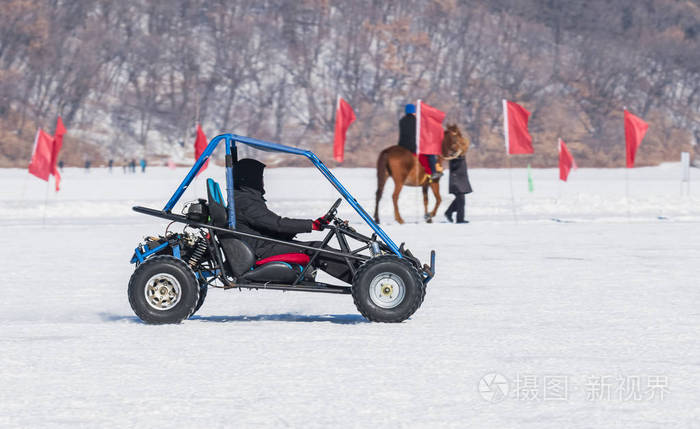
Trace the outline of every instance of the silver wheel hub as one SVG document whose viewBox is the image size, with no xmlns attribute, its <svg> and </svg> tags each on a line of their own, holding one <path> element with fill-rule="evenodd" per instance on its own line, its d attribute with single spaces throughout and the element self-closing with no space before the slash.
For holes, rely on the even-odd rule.
<svg viewBox="0 0 700 429">
<path fill-rule="evenodd" d="M 392 273 L 385 272 L 374 277 L 370 284 L 369 292 L 370 298 L 374 304 L 382 308 L 389 309 L 396 307 L 402 302 L 405 296 L 406 288 L 402 279 L 398 276 Z"/>
<path fill-rule="evenodd" d="M 163 311 L 171 309 L 179 303 L 182 294 L 180 284 L 174 276 L 166 273 L 160 273 L 153 276 L 146 282 L 146 286 L 144 290 L 146 301 L 149 306 L 157 310 Z"/>
</svg>

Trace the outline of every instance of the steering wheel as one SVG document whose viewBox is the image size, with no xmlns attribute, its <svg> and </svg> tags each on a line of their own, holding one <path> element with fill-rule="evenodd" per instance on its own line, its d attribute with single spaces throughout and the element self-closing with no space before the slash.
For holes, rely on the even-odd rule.
<svg viewBox="0 0 700 429">
<path fill-rule="evenodd" d="M 328 222 L 332 221 L 335 217 L 338 208 L 342 201 L 342 199 L 338 198 L 328 211 L 324 216 L 324 217 Z"/>
</svg>

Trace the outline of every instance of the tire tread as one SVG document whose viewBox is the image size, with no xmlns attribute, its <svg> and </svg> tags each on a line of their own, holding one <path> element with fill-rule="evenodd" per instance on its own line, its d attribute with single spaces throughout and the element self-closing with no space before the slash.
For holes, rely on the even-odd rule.
<svg viewBox="0 0 700 429">
<path fill-rule="evenodd" d="M 375 318 L 365 310 L 363 305 L 358 301 L 358 297 L 354 290 L 355 279 L 358 279 L 367 270 L 377 263 L 384 262 L 397 262 L 405 265 L 408 270 L 414 278 L 416 284 L 420 289 L 420 293 L 408 309 L 409 317 L 417 311 L 423 303 L 426 293 L 426 288 L 417 270 L 410 262 L 403 258 L 399 258 L 393 255 L 382 255 L 377 257 L 373 258 L 361 265 L 353 277 L 353 301 L 356 307 L 363 317 L 373 322 L 388 323 L 398 323 L 408 319 L 398 316 L 385 320 L 379 320 Z"/>
<path fill-rule="evenodd" d="M 169 255 L 158 255 L 148 259 L 139 265 L 132 274 L 129 281 L 127 292 L 130 305 L 133 311 L 136 312 L 137 305 L 135 301 L 135 296 L 132 296 L 131 289 L 136 276 L 145 267 L 161 262 L 168 262 L 181 267 L 187 274 L 191 276 L 193 283 L 196 285 L 195 290 L 196 296 L 185 317 L 180 321 L 187 319 L 194 311 L 199 299 L 199 284 L 194 273 L 188 265 L 182 260 Z M 177 322 L 169 322 L 149 317 L 146 312 L 143 317 L 137 313 L 137 316 L 146 323 L 151 324 L 160 324 L 179 323 Z"/>
</svg>

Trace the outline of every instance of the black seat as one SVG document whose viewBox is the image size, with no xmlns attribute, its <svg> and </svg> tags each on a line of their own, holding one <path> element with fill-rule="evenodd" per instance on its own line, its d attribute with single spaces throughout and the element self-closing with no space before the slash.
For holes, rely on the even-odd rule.
<svg viewBox="0 0 700 429">
<path fill-rule="evenodd" d="M 274 261 L 255 267 L 256 257 L 249 245 L 233 235 L 222 232 L 215 232 L 225 257 L 228 266 L 233 275 L 243 280 L 258 282 L 269 282 L 292 283 L 301 271 L 301 266 L 298 271 L 290 264 L 286 262 Z M 213 225 L 222 228 L 228 228 L 228 211 L 219 184 L 210 177 L 207 181 L 207 187 L 209 214 Z"/>
<path fill-rule="evenodd" d="M 254 253 L 247 244 L 233 235 L 220 232 L 215 232 L 223 252 L 228 266 L 232 274 L 238 277 L 250 270 L 254 265 L 256 258 Z M 228 228 L 228 214 L 226 205 L 219 184 L 211 178 L 206 181 L 208 200 L 209 214 L 213 225 L 219 227 L 224 228 Z"/>
</svg>

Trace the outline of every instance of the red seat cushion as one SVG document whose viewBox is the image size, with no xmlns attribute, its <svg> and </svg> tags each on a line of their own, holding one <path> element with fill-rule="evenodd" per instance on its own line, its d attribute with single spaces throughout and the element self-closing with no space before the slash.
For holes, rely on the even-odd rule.
<svg viewBox="0 0 700 429">
<path fill-rule="evenodd" d="M 284 254 L 276 255 L 262 259 L 258 260 L 255 264 L 255 266 L 259 266 L 267 263 L 274 262 L 285 262 L 291 264 L 307 265 L 310 261 L 310 257 L 306 254 L 300 253 L 288 253 Z"/>
</svg>

